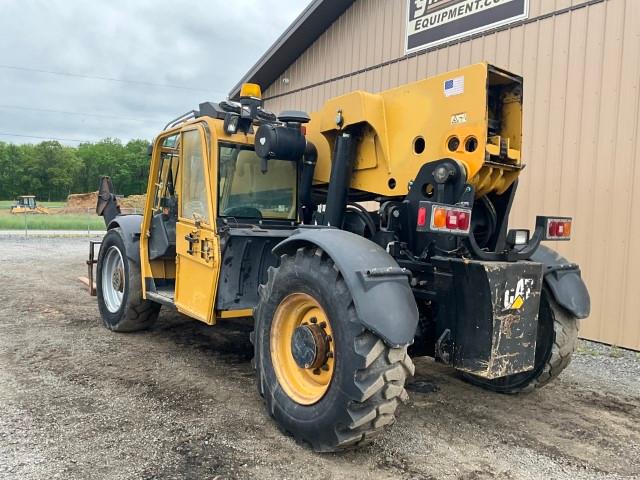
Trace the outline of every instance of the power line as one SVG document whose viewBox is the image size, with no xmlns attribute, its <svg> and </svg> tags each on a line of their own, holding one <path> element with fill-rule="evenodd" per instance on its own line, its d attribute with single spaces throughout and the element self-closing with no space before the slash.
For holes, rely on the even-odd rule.
<svg viewBox="0 0 640 480">
<path fill-rule="evenodd" d="M 0 68 L 13 70 L 47 74 L 78 78 L 124 83 L 141 85 L 185 90 L 192 91 L 205 92 L 213 94 L 220 94 L 222 93 L 206 89 L 170 84 L 163 84 L 144 81 L 116 78 L 103 76 L 82 74 L 70 72 L 65 72 L 26 67 L 2 64 L 0 64 Z"/>
<path fill-rule="evenodd" d="M 0 132 L 0 136 L 2 136 L 28 138 L 44 140 L 66 141 L 82 143 L 87 142 L 93 142 L 96 140 L 80 139 L 72 139 L 56 137 L 48 137 L 29 135 L 10 133 L 4 132 Z"/>
<path fill-rule="evenodd" d="M 141 119 L 129 117 L 108 114 L 94 113 L 77 112 L 60 110 L 36 108 L 19 106 L 11 105 L 0 105 L 0 109 L 8 109 L 30 111 L 62 114 L 82 116 L 86 116 L 104 118 L 108 118 L 128 120 L 132 121 L 141 122 L 150 122 L 157 121 L 157 119 Z"/>
</svg>

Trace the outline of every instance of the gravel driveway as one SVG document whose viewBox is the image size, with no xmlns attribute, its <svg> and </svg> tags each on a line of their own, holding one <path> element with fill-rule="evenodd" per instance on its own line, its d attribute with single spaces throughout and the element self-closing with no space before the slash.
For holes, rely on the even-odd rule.
<svg viewBox="0 0 640 480">
<path fill-rule="evenodd" d="M 563 479 L 640 478 L 640 355 L 583 341 L 572 364 L 558 382 L 530 395 L 513 397 L 488 393 L 463 383 L 454 371 L 425 359 L 416 359 L 416 382 L 409 387 L 410 402 L 399 409 L 399 419 L 384 437 L 366 448 L 341 454 L 316 455 L 282 435 L 265 413 L 255 387 L 247 325 L 226 324 L 210 328 L 164 308 L 158 323 L 150 332 L 124 335 L 111 333 L 102 327 L 95 302 L 76 279 L 86 271 L 87 239 L 0 238 L 0 479 L 228 479 L 232 478 L 295 479 L 383 478 L 388 479 Z"/>
</svg>

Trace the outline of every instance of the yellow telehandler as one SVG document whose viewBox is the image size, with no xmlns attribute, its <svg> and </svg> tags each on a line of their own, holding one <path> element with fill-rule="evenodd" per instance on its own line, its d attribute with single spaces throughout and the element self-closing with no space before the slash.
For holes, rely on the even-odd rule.
<svg viewBox="0 0 640 480">
<path fill-rule="evenodd" d="M 239 102 L 207 103 L 169 123 L 153 143 L 144 215 L 120 215 L 110 180 L 102 178 L 97 210 L 109 227 L 98 253 L 96 279 L 99 310 L 105 326 L 118 333 L 148 329 L 164 304 L 211 326 L 234 317 L 252 321 L 258 389 L 269 413 L 284 431 L 318 451 L 333 451 L 364 444 L 394 422 L 398 406 L 406 399 L 405 382 L 414 372 L 411 356 L 429 356 L 458 370 L 467 381 L 495 392 L 518 393 L 545 385 L 567 367 L 576 343 L 578 320 L 589 315 L 590 301 L 578 267 L 540 243 L 544 241 L 568 241 L 573 220 L 563 216 L 537 217 L 534 231 L 508 229 L 508 219 L 522 169 L 522 78 L 484 63 L 375 94 L 357 91 L 327 101 L 318 112 L 284 111 L 277 116 L 264 109 L 258 85 L 244 85 Z"/>
</svg>

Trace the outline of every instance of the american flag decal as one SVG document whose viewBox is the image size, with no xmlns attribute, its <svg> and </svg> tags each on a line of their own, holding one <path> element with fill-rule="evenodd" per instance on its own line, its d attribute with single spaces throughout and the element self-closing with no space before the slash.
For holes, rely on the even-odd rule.
<svg viewBox="0 0 640 480">
<path fill-rule="evenodd" d="M 446 97 L 458 95 L 464 93 L 464 78 L 463 76 L 457 77 L 453 79 L 446 80 L 444 84 L 444 92 Z"/>
</svg>

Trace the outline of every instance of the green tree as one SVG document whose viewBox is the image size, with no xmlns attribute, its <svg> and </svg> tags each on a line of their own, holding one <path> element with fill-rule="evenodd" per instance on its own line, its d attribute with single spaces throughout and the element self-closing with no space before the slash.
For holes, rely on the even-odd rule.
<svg viewBox="0 0 640 480">
<path fill-rule="evenodd" d="M 117 194 L 128 195 L 145 193 L 149 163 L 147 152 L 149 142 L 142 140 L 131 140 L 124 146 L 120 140 L 108 138 L 95 143 L 83 143 L 76 147 L 66 147 L 55 141 L 42 142 L 36 145 L 27 144 L 16 145 L 0 142 L 0 199 L 12 199 L 19 195 L 33 194 L 42 200 L 65 200 L 68 194 L 95 191 L 98 187 L 100 177 L 106 175 L 111 177 Z"/>
</svg>

